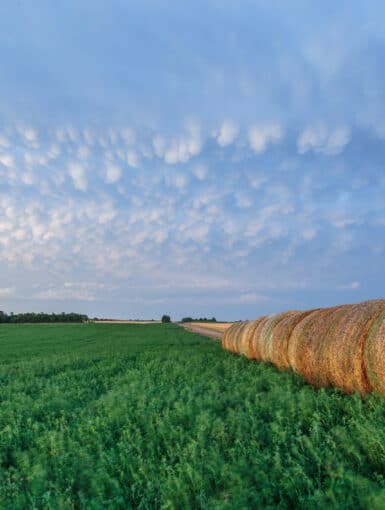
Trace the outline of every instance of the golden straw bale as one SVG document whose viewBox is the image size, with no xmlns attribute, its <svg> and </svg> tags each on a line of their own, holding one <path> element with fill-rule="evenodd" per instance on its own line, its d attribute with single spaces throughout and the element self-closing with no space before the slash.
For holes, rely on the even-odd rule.
<svg viewBox="0 0 385 510">
<path fill-rule="evenodd" d="M 243 322 L 239 322 L 237 327 L 233 332 L 231 340 L 231 344 L 232 352 L 239 354 L 238 343 L 238 339 L 241 332 L 244 327 L 244 322 L 242 321 Z"/>
<path fill-rule="evenodd" d="M 290 365 L 295 371 L 303 376 L 307 382 L 316 386 L 323 386 L 327 384 L 325 381 L 325 375 L 319 365 L 320 361 L 326 354 L 325 338 L 334 321 L 341 315 L 342 316 L 347 305 L 317 310 L 311 313 L 298 323 L 294 329 L 289 342 L 288 356 Z"/>
<path fill-rule="evenodd" d="M 244 322 L 239 322 L 230 327 L 231 331 L 229 331 L 228 343 L 229 347 L 228 347 L 230 351 L 235 353 L 239 353 L 238 346 L 238 338 L 241 331 L 244 326 Z"/>
<path fill-rule="evenodd" d="M 245 338 L 245 332 L 247 329 L 251 321 L 243 321 L 239 323 L 239 327 L 235 333 L 235 336 L 233 341 L 234 343 L 234 348 L 238 354 L 242 354 L 243 349 L 243 345 Z"/>
<path fill-rule="evenodd" d="M 371 390 L 371 386 L 367 376 L 367 371 L 364 358 L 365 348 L 368 336 L 374 322 L 378 316 L 385 308 L 385 300 L 373 300 L 362 303 L 349 306 L 341 318 L 335 322 L 325 338 L 325 342 L 327 346 L 325 356 L 320 362 L 323 371 L 326 375 L 326 384 L 338 387 L 348 393 L 357 391 L 363 395 Z"/>
<path fill-rule="evenodd" d="M 252 357 L 251 345 L 250 342 L 258 323 L 258 319 L 257 321 L 248 321 L 245 326 L 242 330 L 238 339 L 238 345 L 239 353 L 242 354 L 251 359 Z"/>
<path fill-rule="evenodd" d="M 244 321 L 240 322 L 236 322 L 226 330 L 222 338 L 222 347 L 235 353 L 247 355 L 248 351 L 248 333 L 250 328 L 255 321 Z"/>
<path fill-rule="evenodd" d="M 304 377 L 306 381 L 315 386 L 336 386 L 349 393 L 357 391 L 363 394 L 373 390 L 385 394 L 385 298 L 352 305 L 343 305 L 303 312 L 292 311 L 261 317 L 254 321 L 247 321 L 235 323 L 224 333 L 222 341 L 223 347 L 233 352 L 242 354 L 252 359 L 272 362 L 276 366 L 281 369 L 291 368 Z"/>
<path fill-rule="evenodd" d="M 222 348 L 227 350 L 227 347 L 228 333 L 232 326 L 230 326 L 226 331 L 225 329 L 223 336 L 222 334 L 221 342 Z"/>
<path fill-rule="evenodd" d="M 255 326 L 250 333 L 249 344 L 249 353 L 251 359 L 259 360 L 263 360 L 261 353 L 261 334 L 262 336 L 264 331 L 269 320 L 269 316 L 263 316 L 255 321 Z"/>
<path fill-rule="evenodd" d="M 270 338 L 267 353 L 268 360 L 280 369 L 286 369 L 290 368 L 288 357 L 288 349 L 290 336 L 296 325 L 304 318 L 313 311 L 299 312 L 301 311 L 291 311 L 284 314 L 282 318 L 274 326 L 270 334 Z"/>
<path fill-rule="evenodd" d="M 234 346 L 238 354 L 244 354 L 247 335 L 248 328 L 249 328 L 252 321 L 243 321 L 236 334 L 236 338 Z"/>
<path fill-rule="evenodd" d="M 235 331 L 236 331 L 239 326 L 239 322 L 235 322 L 226 330 L 225 331 L 222 337 L 222 346 L 224 349 L 232 351 L 231 347 L 232 343 L 232 339 Z"/>
<path fill-rule="evenodd" d="M 236 330 L 239 323 L 235 322 L 227 329 L 222 337 L 222 346 L 226 349 L 230 351 L 232 350 L 231 347 L 231 340 L 235 330 Z"/>
<path fill-rule="evenodd" d="M 259 353 L 260 359 L 264 361 L 270 361 L 270 354 L 272 350 L 271 344 L 273 331 L 276 326 L 287 316 L 287 312 L 283 312 L 285 313 L 280 313 L 266 316 L 264 321 L 259 324 L 257 331 L 254 336 L 255 338 L 256 348 Z"/>
<path fill-rule="evenodd" d="M 343 329 L 348 317 L 354 313 L 353 305 L 344 305 L 328 309 L 330 310 L 319 319 L 325 323 L 314 333 L 319 335 L 314 342 L 312 355 L 310 365 L 310 369 L 312 372 L 312 376 L 308 381 L 315 386 L 329 386 L 336 373 L 337 366 L 342 363 L 343 351 L 343 345 L 341 341 L 343 338 Z M 348 345 L 351 340 L 347 339 Z"/>
<path fill-rule="evenodd" d="M 253 322 L 253 326 L 254 327 L 250 328 L 248 345 L 249 353 L 249 358 L 256 360 L 261 360 L 258 344 L 258 340 L 259 332 L 265 323 L 267 316 L 262 316 Z"/>
<path fill-rule="evenodd" d="M 384 307 L 372 321 L 370 327 L 365 347 L 363 359 L 367 373 L 367 376 L 371 389 L 379 392 L 385 395 L 385 300 L 381 300 L 384 302 Z"/>
</svg>

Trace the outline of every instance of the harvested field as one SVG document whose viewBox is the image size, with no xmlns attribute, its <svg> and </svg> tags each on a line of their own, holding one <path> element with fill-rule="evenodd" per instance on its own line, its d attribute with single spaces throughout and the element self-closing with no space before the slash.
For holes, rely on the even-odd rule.
<svg viewBox="0 0 385 510">
<path fill-rule="evenodd" d="M 183 323 L 185 324 L 194 327 L 194 326 L 203 327 L 207 329 L 217 330 L 222 332 L 228 329 L 233 323 L 231 322 L 222 322 L 224 323 L 218 322 L 190 322 L 188 323 Z"/>
<path fill-rule="evenodd" d="M 236 323 L 224 333 L 221 346 L 229 351 L 247 356 L 248 358 L 272 363 L 280 369 L 291 369 L 302 376 L 307 382 L 317 387 L 335 386 L 348 393 L 358 392 L 362 394 L 375 391 L 385 394 L 385 299 L 379 299 L 351 305 L 343 305 L 307 311 L 291 311 L 262 317 L 256 320 Z"/>
</svg>

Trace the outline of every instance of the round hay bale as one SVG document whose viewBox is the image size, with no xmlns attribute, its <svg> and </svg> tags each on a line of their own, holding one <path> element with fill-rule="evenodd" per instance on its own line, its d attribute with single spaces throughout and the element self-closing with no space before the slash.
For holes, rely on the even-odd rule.
<svg viewBox="0 0 385 510">
<path fill-rule="evenodd" d="M 284 312 L 282 313 L 275 314 L 264 317 L 264 319 L 258 326 L 254 334 L 254 339 L 255 347 L 259 353 L 260 359 L 266 362 L 271 362 L 271 354 L 273 350 L 272 343 L 272 339 L 274 330 L 281 321 L 284 320 L 288 313 L 292 312 Z M 278 348 L 279 344 L 277 343 L 276 347 Z"/>
<path fill-rule="evenodd" d="M 302 312 L 298 311 L 291 311 L 286 313 L 285 313 L 281 320 L 276 323 L 271 331 L 269 344 L 267 354 L 268 360 L 280 369 L 286 369 L 290 368 L 288 356 L 289 339 L 295 326 L 305 317 L 311 313 L 311 311 Z"/>
<path fill-rule="evenodd" d="M 271 362 L 280 369 L 291 368 L 304 377 L 307 382 L 315 386 L 336 386 L 349 393 L 357 391 L 363 394 L 373 390 L 385 394 L 385 298 L 352 305 L 344 305 L 302 312 L 293 311 L 261 317 L 257 320 L 234 323 L 224 334 L 222 340 L 223 347 L 233 352 L 242 354 L 252 359 Z"/>
<path fill-rule="evenodd" d="M 332 327 L 334 322 L 344 311 L 348 305 L 334 307 L 317 310 L 309 314 L 296 325 L 289 341 L 288 356 L 289 362 L 294 371 L 302 375 L 306 381 L 318 387 L 327 385 L 327 379 L 325 375 L 323 367 L 320 366 L 320 362 L 327 356 L 327 351 L 326 340 L 328 332 Z"/>
<path fill-rule="evenodd" d="M 243 328 L 244 324 L 243 322 L 239 322 L 232 332 L 232 335 L 230 339 L 230 347 L 232 352 L 239 354 L 238 347 L 238 337 L 242 328 Z"/>
<path fill-rule="evenodd" d="M 308 380 L 313 384 L 320 387 L 325 387 L 330 385 L 332 380 L 336 375 L 336 368 L 341 363 L 342 357 L 342 337 L 341 335 L 346 317 L 354 313 L 353 305 L 344 305 L 331 308 L 329 313 L 323 315 L 321 319 L 325 324 L 319 328 L 317 332 L 319 336 L 314 343 L 311 369 L 313 372 L 313 379 Z M 338 326 L 342 323 L 342 327 Z"/>
<path fill-rule="evenodd" d="M 248 321 L 247 325 L 243 328 L 241 334 L 240 334 L 242 338 L 239 342 L 240 354 L 244 355 L 250 359 L 253 359 L 253 354 L 251 342 L 256 328 L 259 322 L 259 319 L 255 321 Z"/>
<path fill-rule="evenodd" d="M 232 325 L 226 330 L 225 330 L 222 336 L 221 341 L 222 348 L 227 350 L 227 345 L 229 333 L 229 331 L 233 325 Z"/>
<path fill-rule="evenodd" d="M 249 327 L 252 322 L 253 321 L 243 321 L 240 326 L 236 333 L 235 345 L 234 346 L 236 350 L 236 352 L 240 354 L 244 354 L 247 350 L 247 332 Z"/>
<path fill-rule="evenodd" d="M 251 358 L 257 360 L 264 360 L 261 350 L 262 344 L 261 338 L 268 322 L 270 316 L 263 316 L 255 321 L 255 326 L 250 334 L 249 343 L 249 350 Z"/>
<path fill-rule="evenodd" d="M 363 355 L 363 362 L 365 366 L 368 381 L 371 389 L 383 394 L 385 394 L 385 300 L 382 300 L 384 304 L 384 307 L 371 322 L 369 330 Z"/>
<path fill-rule="evenodd" d="M 365 362 L 365 348 L 370 331 L 374 322 L 380 313 L 385 310 L 385 300 L 373 300 L 351 306 L 345 309 L 343 316 L 336 320 L 329 331 L 326 339 L 327 351 L 326 356 L 321 361 L 322 369 L 326 376 L 326 384 L 338 387 L 348 393 L 352 393 L 356 391 L 362 394 L 369 392 L 372 388 L 368 379 L 367 370 Z"/>
<path fill-rule="evenodd" d="M 232 349 L 234 335 L 238 328 L 240 323 L 239 322 L 235 322 L 225 331 L 222 337 L 222 346 L 223 348 L 232 352 L 236 352 Z"/>
</svg>

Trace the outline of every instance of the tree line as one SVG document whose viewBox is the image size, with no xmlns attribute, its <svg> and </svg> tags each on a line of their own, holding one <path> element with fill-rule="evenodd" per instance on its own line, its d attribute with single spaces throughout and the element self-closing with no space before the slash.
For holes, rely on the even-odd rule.
<svg viewBox="0 0 385 510">
<path fill-rule="evenodd" d="M 210 319 L 205 317 L 203 318 L 199 318 L 186 317 L 182 318 L 181 322 L 217 322 L 215 317 L 213 317 Z"/>
<path fill-rule="evenodd" d="M 0 323 L 47 323 L 64 322 L 79 323 L 88 321 L 88 316 L 84 314 L 72 313 L 34 313 L 30 312 L 26 313 L 20 313 L 16 314 L 12 313 L 8 314 L 0 310 Z"/>
</svg>

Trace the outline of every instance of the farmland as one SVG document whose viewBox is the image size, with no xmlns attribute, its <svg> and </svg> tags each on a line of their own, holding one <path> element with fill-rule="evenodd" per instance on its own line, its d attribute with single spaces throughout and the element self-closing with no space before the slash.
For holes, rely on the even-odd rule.
<svg viewBox="0 0 385 510">
<path fill-rule="evenodd" d="M 214 509 L 279 508 L 384 508 L 385 501 L 385 399 L 375 393 L 365 397 L 346 395 L 335 389 L 314 389 L 293 373 L 279 371 L 271 365 L 254 362 L 222 350 L 219 342 L 197 335 L 174 324 L 52 324 L 48 325 L 0 325 L 0 509 L 45 509 L 210 508 Z"/>
</svg>

